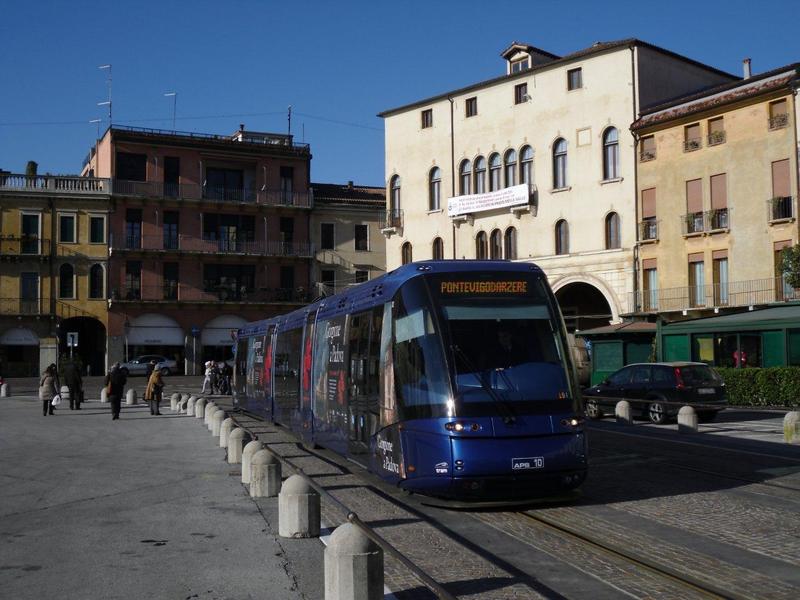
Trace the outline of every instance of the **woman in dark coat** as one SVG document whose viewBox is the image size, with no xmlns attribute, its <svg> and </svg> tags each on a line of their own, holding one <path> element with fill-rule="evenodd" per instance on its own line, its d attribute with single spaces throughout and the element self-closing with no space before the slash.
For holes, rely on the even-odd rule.
<svg viewBox="0 0 800 600">
<path fill-rule="evenodd" d="M 39 397 L 42 402 L 43 410 L 43 416 L 54 415 L 52 401 L 55 396 L 59 393 L 60 387 L 58 380 L 57 369 L 55 364 L 51 364 L 45 370 L 40 378 L 39 387 Z"/>
</svg>

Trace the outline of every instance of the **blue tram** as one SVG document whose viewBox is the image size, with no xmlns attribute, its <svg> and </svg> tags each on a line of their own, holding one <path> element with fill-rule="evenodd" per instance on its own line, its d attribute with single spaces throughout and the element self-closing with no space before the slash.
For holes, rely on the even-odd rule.
<svg viewBox="0 0 800 600">
<path fill-rule="evenodd" d="M 587 447 L 576 381 L 561 314 L 543 272 L 533 264 L 496 261 L 429 261 L 405 265 L 385 275 L 282 316 L 249 324 L 238 331 L 233 396 L 239 408 L 290 428 L 306 444 L 324 446 L 363 465 L 386 480 L 415 493 L 460 500 L 515 500 L 554 494 L 580 486 L 587 472 Z"/>
</svg>

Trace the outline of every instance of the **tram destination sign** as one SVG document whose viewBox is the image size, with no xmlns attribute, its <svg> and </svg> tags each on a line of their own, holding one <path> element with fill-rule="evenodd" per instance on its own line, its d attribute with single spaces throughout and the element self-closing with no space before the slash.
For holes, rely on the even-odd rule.
<svg viewBox="0 0 800 600">
<path fill-rule="evenodd" d="M 446 295 L 519 295 L 528 293 L 528 281 L 522 280 L 496 280 L 490 281 L 460 280 L 458 281 L 448 280 L 440 282 L 440 294 Z"/>
<path fill-rule="evenodd" d="M 528 204 L 530 192 L 528 184 L 521 184 L 486 193 L 457 196 L 448 200 L 448 216 L 450 217 Z"/>
</svg>

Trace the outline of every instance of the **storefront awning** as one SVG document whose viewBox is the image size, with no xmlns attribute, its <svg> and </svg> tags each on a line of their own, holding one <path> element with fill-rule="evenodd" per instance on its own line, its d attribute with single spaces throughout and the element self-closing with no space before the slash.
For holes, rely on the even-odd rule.
<svg viewBox="0 0 800 600">
<path fill-rule="evenodd" d="M 0 335 L 0 345 L 7 346 L 39 346 L 39 338 L 34 332 L 26 328 L 16 327 L 18 328 L 11 328 Z"/>
</svg>

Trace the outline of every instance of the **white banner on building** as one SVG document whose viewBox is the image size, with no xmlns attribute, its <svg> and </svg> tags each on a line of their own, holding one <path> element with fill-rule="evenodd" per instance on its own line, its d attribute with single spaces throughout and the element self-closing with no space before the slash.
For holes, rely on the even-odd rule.
<svg viewBox="0 0 800 600">
<path fill-rule="evenodd" d="M 460 215 L 503 208 L 525 204 L 529 203 L 529 187 L 526 183 L 486 193 L 458 196 L 448 200 L 448 216 L 452 217 Z"/>
</svg>

